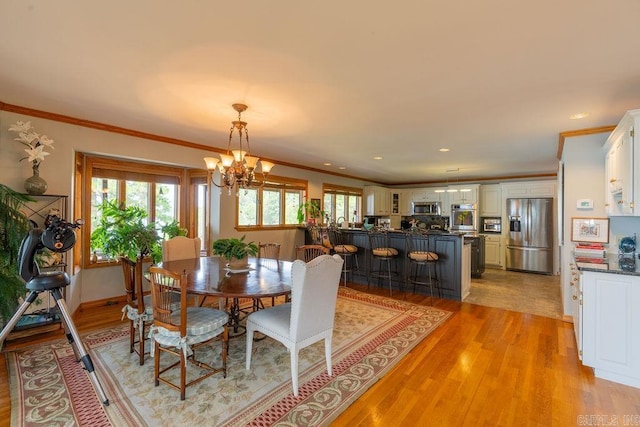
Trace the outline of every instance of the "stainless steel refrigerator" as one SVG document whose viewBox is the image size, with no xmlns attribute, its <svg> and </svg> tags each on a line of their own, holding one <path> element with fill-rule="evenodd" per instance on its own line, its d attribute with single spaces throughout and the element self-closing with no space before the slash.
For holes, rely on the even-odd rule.
<svg viewBox="0 0 640 427">
<path fill-rule="evenodd" d="M 506 270 L 514 270 L 553 274 L 553 198 L 509 198 L 507 202 L 508 234 L 506 249 Z"/>
</svg>

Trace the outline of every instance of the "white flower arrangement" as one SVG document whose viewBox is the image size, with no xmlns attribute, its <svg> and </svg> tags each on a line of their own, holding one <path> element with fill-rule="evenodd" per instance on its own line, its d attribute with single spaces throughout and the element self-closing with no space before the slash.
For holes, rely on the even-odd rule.
<svg viewBox="0 0 640 427">
<path fill-rule="evenodd" d="M 20 161 L 27 159 L 28 161 L 33 163 L 33 166 L 37 168 L 44 159 L 44 158 L 51 153 L 44 151 L 47 148 L 54 149 L 53 145 L 54 141 L 45 135 L 41 135 L 36 132 L 30 121 L 25 122 L 19 121 L 9 127 L 9 131 L 17 132 L 18 136 L 15 140 L 28 147 L 24 150 L 28 155 L 20 159 Z"/>
</svg>

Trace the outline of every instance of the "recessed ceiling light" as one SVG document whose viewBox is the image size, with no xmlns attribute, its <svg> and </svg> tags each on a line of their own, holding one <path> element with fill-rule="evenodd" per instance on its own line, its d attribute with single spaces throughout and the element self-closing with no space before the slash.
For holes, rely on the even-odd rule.
<svg viewBox="0 0 640 427">
<path fill-rule="evenodd" d="M 339 168 L 340 170 L 344 170 L 347 168 L 344 166 L 340 166 Z"/>
<path fill-rule="evenodd" d="M 571 114 L 570 119 L 575 120 L 584 118 L 589 116 L 591 114 L 588 112 L 581 112 L 579 113 Z"/>
<path fill-rule="evenodd" d="M 439 151 L 442 152 L 448 152 L 451 150 L 448 148 L 440 148 Z"/>
<path fill-rule="evenodd" d="M 384 158 L 381 156 L 376 156 L 372 158 L 375 160 L 381 160 Z"/>
<path fill-rule="evenodd" d="M 323 163 L 324 166 L 331 166 L 332 164 L 328 162 Z"/>
</svg>

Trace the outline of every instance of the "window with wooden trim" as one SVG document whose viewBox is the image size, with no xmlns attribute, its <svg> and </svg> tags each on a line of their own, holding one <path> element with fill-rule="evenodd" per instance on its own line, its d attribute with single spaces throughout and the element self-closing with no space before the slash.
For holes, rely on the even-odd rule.
<svg viewBox="0 0 640 427">
<path fill-rule="evenodd" d="M 331 221 L 338 222 L 356 222 L 361 220 L 362 200 L 363 192 L 363 188 L 348 187 L 331 184 L 323 184 L 323 209 L 326 215 L 330 217 Z"/>
<path fill-rule="evenodd" d="M 264 186 L 259 188 L 239 189 L 237 196 L 237 205 L 236 228 L 241 229 L 268 228 L 293 227 L 298 225 L 297 214 L 299 207 L 302 203 L 307 191 L 308 181 L 270 175 Z"/>
<path fill-rule="evenodd" d="M 187 169 L 155 164 L 92 156 L 85 154 L 81 168 L 83 201 L 82 206 L 82 217 L 86 219 L 82 236 L 83 245 L 82 255 L 84 267 L 95 266 L 111 261 L 97 252 L 98 262 L 91 263 L 90 242 L 91 233 L 100 222 L 100 205 L 105 201 L 115 201 L 129 206 L 133 205 L 144 209 L 148 214 L 147 221 L 161 226 L 176 220 L 184 227 L 197 233 L 207 235 L 206 229 L 200 230 L 206 222 L 202 220 L 196 225 L 192 225 L 185 215 L 186 210 L 187 188 L 196 190 L 199 186 L 188 187 L 185 183 L 192 184 L 196 181 L 203 181 L 206 187 L 206 170 L 203 180 L 195 177 L 187 179 Z M 203 218 L 207 213 L 201 213 L 195 208 L 194 218 Z"/>
</svg>

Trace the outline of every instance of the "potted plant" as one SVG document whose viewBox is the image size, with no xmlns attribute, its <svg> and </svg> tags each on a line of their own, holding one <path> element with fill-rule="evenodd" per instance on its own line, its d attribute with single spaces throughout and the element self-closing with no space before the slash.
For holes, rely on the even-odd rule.
<svg viewBox="0 0 640 427">
<path fill-rule="evenodd" d="M 155 224 L 151 223 L 145 224 L 145 220 L 148 215 L 145 210 L 134 206 L 125 206 L 114 201 L 105 201 L 99 208 L 102 213 L 99 224 L 91 234 L 91 250 L 100 250 L 105 256 L 117 260 L 121 255 L 135 261 L 138 257 L 153 256 L 156 263 L 161 260 L 161 247 L 158 234 L 155 229 Z M 159 253 L 160 259 L 156 259 Z"/>
<path fill-rule="evenodd" d="M 25 296 L 26 292 L 24 282 L 18 273 L 18 254 L 21 243 L 31 227 L 30 221 L 20 210 L 25 203 L 34 201 L 27 196 L 19 193 L 0 183 L 0 303 L 0 321 L 9 319 L 14 313 L 19 304 L 19 298 Z"/>
<path fill-rule="evenodd" d="M 315 223 L 315 219 L 324 217 L 324 211 L 321 210 L 317 202 L 312 200 L 311 201 L 307 200 L 302 203 L 299 207 L 297 213 L 297 219 L 299 223 L 303 223 L 305 221 L 305 217 L 309 219 L 308 223 Z"/>
<path fill-rule="evenodd" d="M 214 255 L 218 255 L 224 258 L 229 263 L 229 267 L 235 269 L 240 269 L 248 267 L 247 256 L 256 256 L 258 252 L 258 246 L 253 242 L 245 242 L 246 235 L 243 235 L 240 239 L 236 238 L 227 238 L 214 241 L 212 247 Z"/>
</svg>

